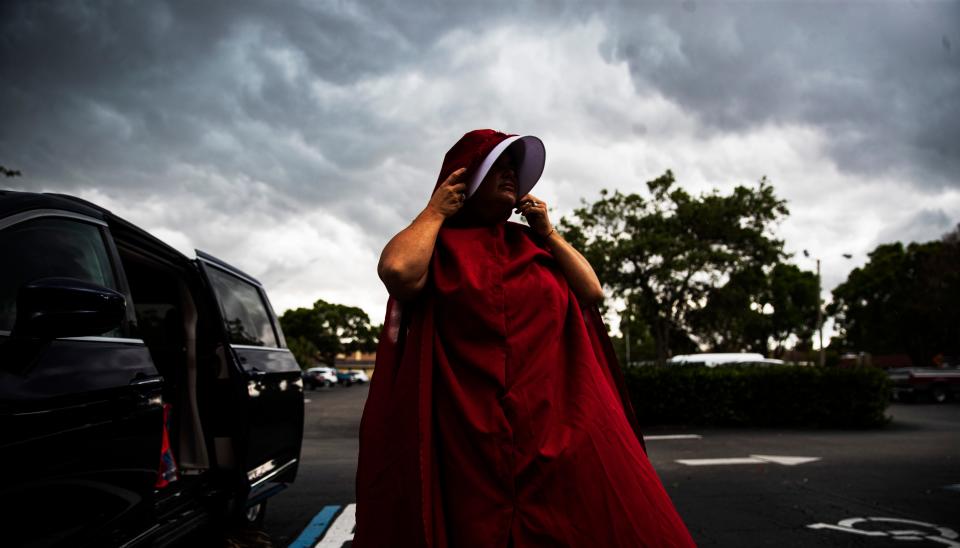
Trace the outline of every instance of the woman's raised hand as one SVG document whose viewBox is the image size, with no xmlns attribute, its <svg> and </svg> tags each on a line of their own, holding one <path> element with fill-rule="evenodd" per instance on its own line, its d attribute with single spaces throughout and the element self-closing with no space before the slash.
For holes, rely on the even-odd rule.
<svg viewBox="0 0 960 548">
<path fill-rule="evenodd" d="M 445 219 L 457 212 L 462 206 L 465 200 L 466 182 L 460 182 L 466 169 L 462 168 L 453 172 L 442 184 L 437 187 L 428 204 L 409 226 L 402 230 L 389 241 L 382 252 L 378 266 L 378 273 L 390 294 L 401 301 L 413 298 L 426 284 L 429 266 L 438 232 L 442 226 Z"/>
<path fill-rule="evenodd" d="M 549 235 L 553 228 L 548 216 L 546 204 L 538 198 L 530 194 L 527 194 L 519 200 L 516 212 L 524 216 L 532 229 L 540 235 L 545 237 Z"/>
<path fill-rule="evenodd" d="M 427 207 L 439 214 L 444 218 L 448 218 L 459 210 L 463 205 L 465 200 L 466 182 L 460 181 L 467 168 L 460 168 L 453 172 L 448 177 L 436 190 L 433 194 Z"/>
</svg>

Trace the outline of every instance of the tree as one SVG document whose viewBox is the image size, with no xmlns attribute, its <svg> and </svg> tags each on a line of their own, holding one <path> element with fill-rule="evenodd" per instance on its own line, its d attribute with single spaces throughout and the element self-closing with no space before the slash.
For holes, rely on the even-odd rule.
<svg viewBox="0 0 960 548">
<path fill-rule="evenodd" d="M 817 328 L 817 308 L 819 304 L 819 286 L 816 273 L 808 271 L 804 271 L 792 264 L 777 264 L 770 274 L 768 287 L 769 303 L 772 308 L 770 335 L 776 344 L 777 354 L 781 354 L 788 338 L 792 335 L 797 337 L 797 346 L 804 347 L 811 346 L 813 336 Z"/>
<path fill-rule="evenodd" d="M 637 313 L 638 307 L 635 303 L 629 303 L 625 310 L 620 313 L 620 336 L 611 338 L 612 344 L 620 362 L 626 365 L 638 362 L 648 362 L 656 359 L 656 348 L 654 339 L 650 328 L 642 317 Z M 670 334 L 671 350 L 677 353 L 693 353 L 697 351 L 697 343 L 691 339 L 687 333 L 675 330 Z M 629 352 L 626 351 L 629 343 Z"/>
<path fill-rule="evenodd" d="M 907 288 L 908 282 L 905 278 L 908 270 L 906 251 L 901 243 L 881 244 L 871 252 L 867 264 L 850 272 L 846 280 L 832 291 L 833 299 L 826 312 L 834 317 L 842 346 L 882 354 L 900 353 L 904 350 L 899 333 L 899 321 L 892 318 L 902 317 L 909 292 Z"/>
<path fill-rule="evenodd" d="M 871 252 L 867 264 L 853 270 L 845 281 L 833 290 L 833 301 L 827 311 L 833 316 L 840 335 L 839 344 L 847 350 L 867 351 L 876 354 L 908 354 L 916 365 L 929 365 L 933 357 L 939 354 L 957 356 L 960 352 L 960 274 L 960 241 L 960 227 L 938 241 L 912 243 L 905 247 L 900 242 L 880 245 Z"/>
<path fill-rule="evenodd" d="M 378 328 L 372 325 L 366 313 L 360 308 L 326 302 L 322 299 L 316 301 L 311 308 L 300 308 L 287 310 L 280 318 L 282 328 L 287 338 L 294 342 L 290 346 L 302 354 L 307 364 L 317 360 L 328 365 L 334 365 L 337 354 L 348 353 L 356 351 L 372 351 L 376 349 Z"/>
<path fill-rule="evenodd" d="M 770 316 L 764 313 L 764 306 L 768 296 L 767 277 L 758 264 L 751 268 L 746 268 L 731 273 L 727 282 L 722 285 L 706 289 L 706 303 L 701 307 L 691 310 L 689 314 L 689 328 L 710 351 L 719 352 L 752 352 L 767 353 L 767 344 L 770 334 Z"/>
<path fill-rule="evenodd" d="M 600 199 L 575 210 L 572 217 L 561 219 L 560 230 L 569 241 L 583 251 L 606 286 L 622 299 L 636 303 L 637 311 L 650 330 L 655 343 L 657 363 L 664 363 L 671 353 L 675 333 L 691 333 L 690 313 L 703 307 L 713 292 L 731 280 L 755 270 L 767 271 L 783 257 L 782 242 L 771 236 L 772 225 L 788 213 L 784 200 L 777 199 L 765 177 L 753 188 L 738 186 L 727 196 L 715 191 L 695 197 L 676 186 L 672 171 L 646 183 L 651 196 L 602 191 Z"/>
<path fill-rule="evenodd" d="M 301 336 L 292 337 L 286 336 L 287 346 L 296 359 L 302 369 L 307 369 L 313 366 L 317 363 L 320 352 L 316 345 L 311 341 L 305 337 Z"/>
<path fill-rule="evenodd" d="M 810 340 L 816 328 L 817 310 L 817 279 L 813 272 L 803 271 L 793 264 L 777 263 L 766 272 L 761 268 L 749 268 L 733 273 L 724 285 L 710 289 L 704 306 L 690 312 L 691 329 L 714 352 L 755 352 L 767 355 L 773 342 L 776 354 L 782 354 L 787 340 L 794 335 L 800 347 Z"/>
</svg>

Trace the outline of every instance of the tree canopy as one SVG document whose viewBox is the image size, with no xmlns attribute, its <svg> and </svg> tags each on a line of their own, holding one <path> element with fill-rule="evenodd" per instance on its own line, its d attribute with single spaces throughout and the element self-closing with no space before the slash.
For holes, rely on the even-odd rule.
<svg viewBox="0 0 960 548">
<path fill-rule="evenodd" d="M 870 253 L 868 262 L 862 267 L 854 269 L 843 283 L 833 290 L 833 301 L 827 311 L 834 317 L 839 336 L 839 346 L 846 350 L 864 351 L 876 354 L 908 354 L 916 365 L 929 366 L 934 356 L 941 354 L 957 356 L 960 351 L 960 227 L 937 241 L 904 245 L 898 242 L 879 245 Z"/>
<path fill-rule="evenodd" d="M 797 266 L 781 262 L 766 271 L 762 268 L 756 267 L 734 272 L 726 283 L 708 291 L 706 305 L 691 312 L 691 328 L 713 351 L 734 352 L 748 351 L 767 354 L 772 342 L 776 354 L 782 353 L 789 338 L 794 335 L 798 346 L 808 346 L 817 327 L 818 282 L 814 273 L 801 270 Z"/>
<path fill-rule="evenodd" d="M 789 213 L 785 202 L 777 198 L 765 177 L 755 187 L 737 186 L 727 195 L 715 190 L 695 197 L 677 185 L 671 170 L 647 183 L 649 196 L 602 191 L 600 199 L 575 210 L 572 216 L 561 220 L 560 229 L 564 236 L 587 257 L 608 289 L 628 305 L 628 324 L 636 333 L 652 335 L 656 361 L 663 363 L 678 345 L 686 347 L 690 337 L 713 350 L 766 350 L 769 339 L 782 343 L 790 334 L 809 337 L 816 317 L 816 278 L 784 263 L 783 242 L 772 235 L 772 228 Z"/>
<path fill-rule="evenodd" d="M 306 368 L 318 361 L 331 366 L 335 363 L 336 354 L 350 353 L 358 350 L 366 352 L 376 350 L 378 327 L 371 324 L 368 316 L 361 308 L 326 302 L 322 299 L 316 301 L 311 308 L 300 308 L 288 310 L 279 318 L 289 347 L 302 367 Z"/>
</svg>

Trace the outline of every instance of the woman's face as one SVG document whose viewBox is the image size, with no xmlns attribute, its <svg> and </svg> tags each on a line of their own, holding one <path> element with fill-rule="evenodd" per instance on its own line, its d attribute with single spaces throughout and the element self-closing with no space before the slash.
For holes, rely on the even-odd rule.
<svg viewBox="0 0 960 548">
<path fill-rule="evenodd" d="M 472 197 L 467 202 L 467 206 L 489 211 L 504 211 L 509 218 L 510 211 L 515 207 L 518 197 L 518 182 L 514 158 L 509 151 L 505 151 L 495 162 Z"/>
</svg>

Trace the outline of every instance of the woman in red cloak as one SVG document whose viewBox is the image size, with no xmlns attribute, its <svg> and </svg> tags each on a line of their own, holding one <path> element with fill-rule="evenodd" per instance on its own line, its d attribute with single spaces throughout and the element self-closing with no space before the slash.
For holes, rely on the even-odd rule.
<svg viewBox="0 0 960 548">
<path fill-rule="evenodd" d="M 528 193 L 543 172 L 544 152 L 540 139 L 478 129 L 464 135 L 447 153 L 433 195 L 424 211 L 384 247 L 378 271 L 390 294 L 373 377 L 361 421 L 354 548 L 417 547 L 588 547 L 695 546 L 647 457 L 618 364 L 597 307 L 604 294 L 591 265 L 552 228 L 545 203 Z M 514 208 L 527 219 L 530 227 L 507 221 Z"/>
</svg>

